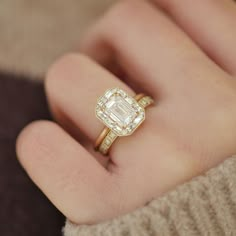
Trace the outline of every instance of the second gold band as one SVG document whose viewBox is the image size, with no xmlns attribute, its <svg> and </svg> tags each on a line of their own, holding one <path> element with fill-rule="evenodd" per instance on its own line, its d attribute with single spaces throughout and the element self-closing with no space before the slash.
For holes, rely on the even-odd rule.
<svg viewBox="0 0 236 236">
<path fill-rule="evenodd" d="M 101 154 L 106 155 L 107 155 L 112 145 L 118 137 L 113 131 L 106 127 L 105 127 L 102 132 L 97 139 L 96 143 L 95 144 L 95 150 L 100 152 Z M 144 95 L 146 94 L 138 94 L 134 97 L 141 107 L 146 108 L 153 104 L 154 102 L 154 100 L 149 96 Z"/>
</svg>

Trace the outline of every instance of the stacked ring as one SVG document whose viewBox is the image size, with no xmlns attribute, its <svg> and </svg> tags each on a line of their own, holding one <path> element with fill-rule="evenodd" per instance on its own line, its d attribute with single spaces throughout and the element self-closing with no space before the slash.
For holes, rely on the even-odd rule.
<svg viewBox="0 0 236 236">
<path fill-rule="evenodd" d="M 112 145 L 118 137 L 131 135 L 143 122 L 145 119 L 145 109 L 154 103 L 154 101 L 151 97 L 144 94 L 137 94 L 134 98 L 130 96 L 124 91 L 118 88 L 114 88 L 106 91 L 104 95 L 98 99 L 96 110 L 96 114 L 97 118 L 103 122 L 105 126 L 106 126 L 98 137 L 95 143 L 95 150 L 99 152 L 104 155 L 107 155 Z"/>
</svg>

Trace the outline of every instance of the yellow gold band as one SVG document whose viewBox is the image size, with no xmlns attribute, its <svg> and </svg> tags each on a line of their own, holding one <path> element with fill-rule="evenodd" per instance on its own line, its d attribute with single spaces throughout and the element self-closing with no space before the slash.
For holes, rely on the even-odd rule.
<svg viewBox="0 0 236 236">
<path fill-rule="evenodd" d="M 101 133 L 98 137 L 95 143 L 95 150 L 99 152 L 104 155 L 107 155 L 112 145 L 118 137 L 113 131 L 106 127 L 105 127 Z M 146 94 L 137 94 L 134 98 L 138 103 L 139 105 L 145 109 L 146 108 L 150 106 L 154 103 L 154 100 L 149 96 L 144 95 Z"/>
</svg>

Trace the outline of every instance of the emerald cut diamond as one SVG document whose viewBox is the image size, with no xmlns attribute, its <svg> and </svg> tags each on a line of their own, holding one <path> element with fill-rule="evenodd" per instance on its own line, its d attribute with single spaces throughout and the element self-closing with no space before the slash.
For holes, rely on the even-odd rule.
<svg viewBox="0 0 236 236">
<path fill-rule="evenodd" d="M 126 136 L 132 134 L 137 127 L 144 121 L 145 117 L 145 112 L 143 107 L 141 107 L 137 101 L 122 90 L 118 88 L 114 88 L 107 91 L 103 96 L 99 98 L 96 109 L 96 116 L 109 128 L 118 136 Z"/>
</svg>

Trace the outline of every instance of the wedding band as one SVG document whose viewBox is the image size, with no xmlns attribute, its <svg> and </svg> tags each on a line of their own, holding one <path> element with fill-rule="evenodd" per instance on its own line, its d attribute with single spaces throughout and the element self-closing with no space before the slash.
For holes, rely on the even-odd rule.
<svg viewBox="0 0 236 236">
<path fill-rule="evenodd" d="M 99 147 L 100 148 L 100 152 L 104 153 L 104 149 L 102 152 L 101 147 L 104 147 L 105 145 L 109 145 L 111 142 L 112 139 L 113 141 L 114 142 L 116 138 L 115 138 L 113 134 L 110 133 L 108 136 L 108 134 L 111 130 L 107 127 L 106 126 L 98 137 L 95 143 L 95 146 L 94 147 L 96 151 L 99 151 Z M 146 95 L 142 93 L 139 94 L 135 95 L 134 98 L 137 102 L 138 101 L 144 97 Z M 100 147 L 101 143 L 103 145 Z M 108 141 L 109 136 L 110 138 Z"/>
<path fill-rule="evenodd" d="M 106 91 L 104 95 L 98 99 L 96 110 L 96 117 L 106 126 L 98 137 L 95 143 L 95 149 L 104 155 L 107 155 L 109 150 L 114 142 L 118 137 L 131 135 L 145 120 L 145 108 L 146 108 L 154 103 L 154 101 L 151 97 L 144 94 L 139 94 L 134 97 L 129 96 L 126 92 L 121 89 L 117 88 L 113 88 Z"/>
</svg>

